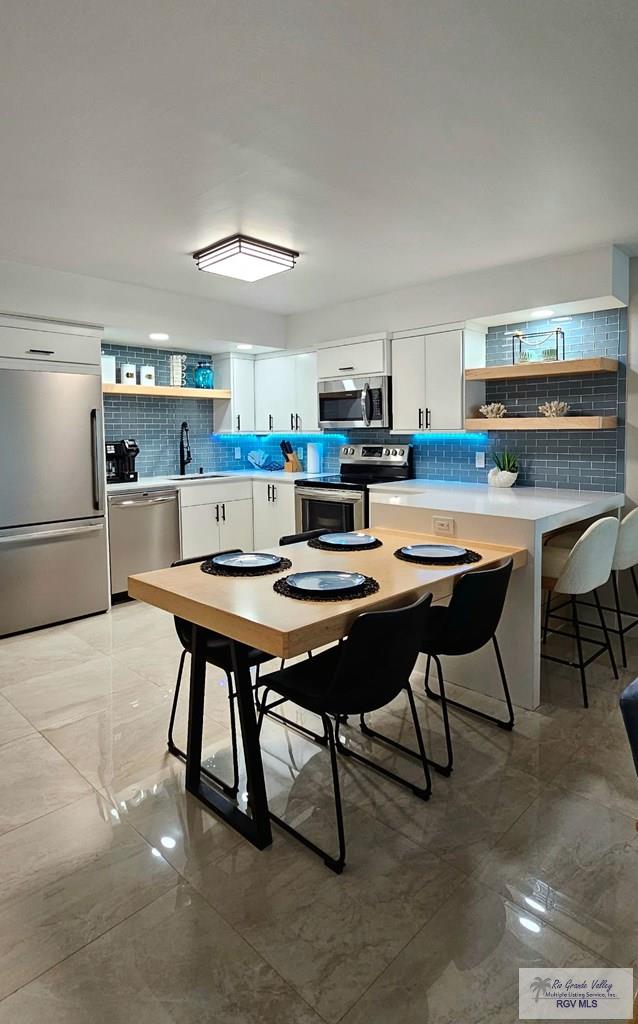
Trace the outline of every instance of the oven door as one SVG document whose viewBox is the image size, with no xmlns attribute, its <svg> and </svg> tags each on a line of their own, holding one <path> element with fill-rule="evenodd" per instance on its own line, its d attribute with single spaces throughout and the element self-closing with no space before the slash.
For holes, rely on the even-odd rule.
<svg viewBox="0 0 638 1024">
<path fill-rule="evenodd" d="M 324 428 L 337 428 L 386 427 L 390 425 L 389 416 L 390 402 L 388 377 L 374 377 L 370 378 L 346 378 L 318 382 L 319 425 Z"/>
<path fill-rule="evenodd" d="M 296 487 L 296 532 L 305 532 L 309 530 L 322 529 L 326 531 L 348 532 L 365 528 L 365 491 L 350 491 L 327 488 Z"/>
</svg>

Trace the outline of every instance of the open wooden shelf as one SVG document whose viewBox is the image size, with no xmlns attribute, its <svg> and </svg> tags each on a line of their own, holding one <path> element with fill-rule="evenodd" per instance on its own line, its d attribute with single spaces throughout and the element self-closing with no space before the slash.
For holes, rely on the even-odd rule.
<svg viewBox="0 0 638 1024">
<path fill-rule="evenodd" d="M 102 390 L 104 394 L 126 395 L 132 397 L 138 396 L 165 397 L 180 399 L 214 400 L 218 399 L 227 400 L 231 398 L 231 390 L 219 389 L 207 389 L 167 386 L 157 386 L 127 385 L 107 383 L 103 383 Z"/>
<path fill-rule="evenodd" d="M 505 417 L 496 419 L 480 417 L 465 419 L 465 429 L 469 431 L 556 430 L 595 430 L 612 429 L 617 426 L 617 416 L 587 416 L 541 417 Z"/>
<path fill-rule="evenodd" d="M 529 378 L 539 378 L 590 373 L 609 373 L 618 371 L 618 360 L 607 357 L 592 357 L 592 358 L 542 362 L 519 363 L 469 369 L 465 371 L 465 380 L 470 381 L 482 381 Z"/>
</svg>

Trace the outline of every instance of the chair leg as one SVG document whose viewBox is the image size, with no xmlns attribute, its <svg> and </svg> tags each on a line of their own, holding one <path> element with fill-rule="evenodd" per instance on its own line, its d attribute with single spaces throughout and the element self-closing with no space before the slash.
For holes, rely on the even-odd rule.
<svg viewBox="0 0 638 1024">
<path fill-rule="evenodd" d="M 436 771 L 445 776 L 449 776 L 453 768 L 453 751 L 448 711 L 448 701 L 445 692 L 444 682 L 442 668 L 440 660 L 437 655 L 431 655 L 436 665 L 439 687 L 439 694 L 434 694 L 434 699 L 441 699 L 441 706 L 445 735 L 447 757 L 447 761 L 445 764 L 429 759 L 429 763 Z M 430 697 L 428 688 L 427 677 L 426 678 L 426 691 Z"/>
<path fill-rule="evenodd" d="M 506 730 L 512 730 L 514 723 L 514 712 L 506 676 L 500 650 L 496 636 L 495 634 L 492 639 L 498 667 L 504 696 L 508 711 L 508 717 L 505 719 L 489 714 L 464 703 L 448 698 L 446 700 L 447 705 L 458 709 L 475 716 L 491 722 Z"/>
<path fill-rule="evenodd" d="M 346 859 L 346 852 L 345 835 L 336 750 L 336 740 L 332 725 L 328 716 L 323 713 L 322 720 L 327 739 L 330 754 L 339 847 L 339 854 L 337 858 L 333 857 L 278 816 L 270 812 L 271 820 L 323 859 L 327 867 L 338 874 L 342 873 Z"/>
<path fill-rule="evenodd" d="M 586 674 L 583 656 L 582 644 L 578 619 L 577 604 L 576 599 L 573 595 L 571 599 L 572 611 L 572 618 L 577 646 L 579 660 L 578 665 L 580 672 L 583 701 L 583 707 L 589 708 L 587 688 Z"/>
<path fill-rule="evenodd" d="M 328 737 L 324 727 L 323 737 L 312 730 L 289 719 L 271 709 L 285 702 L 280 698 L 271 705 L 264 707 L 267 693 L 271 690 L 267 685 L 263 696 L 260 700 L 256 698 L 256 706 L 259 712 L 258 728 L 260 729 L 263 720 L 262 707 L 265 714 L 287 727 L 292 729 L 320 745 L 325 746 L 328 742 Z M 284 659 L 281 660 L 280 670 L 284 667 L 285 663 Z M 311 657 L 312 653 L 308 651 L 308 656 Z"/>
<path fill-rule="evenodd" d="M 593 590 L 593 594 L 597 609 L 606 645 L 613 674 L 615 679 L 619 678 L 613 650 L 611 645 L 610 638 L 597 590 Z"/>
<path fill-rule="evenodd" d="M 187 651 L 184 649 L 181 654 L 170 716 L 167 741 L 168 749 L 171 754 L 176 754 L 178 749 L 173 742 L 173 731 L 183 671 Z"/>
<path fill-rule="evenodd" d="M 233 765 L 233 783 L 229 793 L 235 798 L 239 788 L 239 776 L 238 753 L 234 687 L 231 675 L 228 671 L 226 674 L 228 688 L 231 731 L 232 757 Z"/>
<path fill-rule="evenodd" d="M 619 584 L 618 586 L 619 575 L 619 571 L 612 571 L 611 575 L 613 588 L 617 625 L 617 629 L 619 637 L 622 661 L 623 668 L 627 668 L 627 662 L 626 649 L 620 604 L 619 593 Z"/>
<path fill-rule="evenodd" d="M 543 626 L 542 637 L 542 643 L 546 642 L 549 629 L 549 624 L 551 605 L 551 594 L 552 592 L 548 590 L 545 608 L 544 622 Z"/>
<path fill-rule="evenodd" d="M 421 760 L 423 766 L 426 784 L 424 788 L 416 785 L 375 761 L 343 745 L 340 740 L 339 731 L 343 716 L 337 715 L 335 722 L 335 738 L 337 751 L 345 757 L 349 757 L 398 784 L 411 790 L 415 795 L 424 800 L 428 800 L 431 793 L 431 781 L 428 765 L 432 763 L 427 758 L 422 734 L 418 720 L 411 687 L 407 685 L 408 699 L 412 715 L 414 727 L 417 738 L 418 750 L 416 751 L 370 728 L 365 721 L 365 715 L 360 715 L 361 730 L 364 734 L 372 737 L 395 749 L 397 749 L 411 757 Z"/>
</svg>

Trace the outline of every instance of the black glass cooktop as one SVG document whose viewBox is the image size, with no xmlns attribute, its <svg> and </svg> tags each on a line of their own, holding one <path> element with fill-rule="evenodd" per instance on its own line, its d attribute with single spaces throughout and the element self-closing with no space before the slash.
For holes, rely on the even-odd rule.
<svg viewBox="0 0 638 1024">
<path fill-rule="evenodd" d="M 346 476 L 334 475 L 318 478 L 307 478 L 294 481 L 296 486 L 311 486 L 315 488 L 366 490 L 367 486 L 373 484 L 391 482 L 405 478 L 397 475 L 389 476 L 370 475 Z"/>
</svg>

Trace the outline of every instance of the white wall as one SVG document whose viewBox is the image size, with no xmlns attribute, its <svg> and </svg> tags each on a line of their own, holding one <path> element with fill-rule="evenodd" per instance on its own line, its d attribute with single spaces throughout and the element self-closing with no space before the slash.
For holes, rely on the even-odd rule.
<svg viewBox="0 0 638 1024">
<path fill-rule="evenodd" d="M 611 245 L 580 253 L 543 258 L 461 275 L 287 317 L 288 347 L 302 347 L 325 341 L 379 331 L 398 331 L 419 326 L 443 324 L 518 310 L 584 300 L 598 300 L 591 308 L 610 308 L 628 303 L 628 259 L 621 251 Z"/>
<path fill-rule="evenodd" d="M 37 316 L 107 325 L 116 330 L 113 340 L 147 343 L 147 334 L 152 331 L 162 331 L 171 335 L 171 344 L 209 351 L 219 342 L 242 342 L 257 345 L 280 347 L 285 346 L 285 319 L 280 315 L 202 298 L 100 279 L 0 260 L 0 312 Z M 120 330 L 128 334 L 126 338 L 120 336 Z"/>
</svg>

